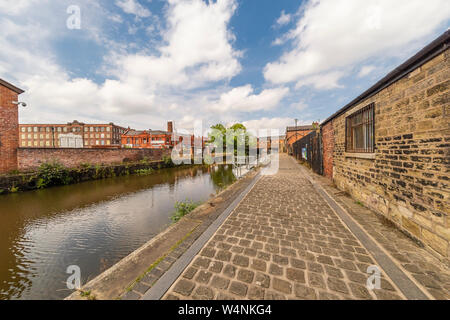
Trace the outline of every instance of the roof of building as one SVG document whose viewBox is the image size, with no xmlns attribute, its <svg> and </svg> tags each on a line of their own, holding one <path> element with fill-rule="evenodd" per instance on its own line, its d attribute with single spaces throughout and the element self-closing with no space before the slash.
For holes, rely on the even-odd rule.
<svg viewBox="0 0 450 320">
<path fill-rule="evenodd" d="M 412 57 L 388 74 L 374 85 L 348 104 L 326 119 L 321 125 L 324 125 L 336 117 L 344 113 L 360 102 L 371 97 L 392 84 L 396 82 L 412 71 L 424 64 L 443 52 L 449 48 L 450 30 L 446 30 L 443 34 L 428 45 Z"/>
<path fill-rule="evenodd" d="M 21 94 L 25 92 L 25 91 L 15 86 L 4 80 L 0 78 L 0 85 L 2 85 L 19 94 Z"/>
<path fill-rule="evenodd" d="M 140 130 L 128 129 L 123 135 L 131 136 L 135 136 L 144 134 L 148 134 L 149 133 L 145 130 Z"/>
<path fill-rule="evenodd" d="M 314 127 L 311 125 L 304 125 L 306 126 L 288 127 L 287 127 L 286 131 L 289 132 L 301 131 L 305 131 L 314 130 Z"/>
<path fill-rule="evenodd" d="M 152 134 L 160 135 L 165 134 L 172 134 L 168 132 L 169 131 L 155 130 L 150 130 L 149 133 Z"/>
</svg>

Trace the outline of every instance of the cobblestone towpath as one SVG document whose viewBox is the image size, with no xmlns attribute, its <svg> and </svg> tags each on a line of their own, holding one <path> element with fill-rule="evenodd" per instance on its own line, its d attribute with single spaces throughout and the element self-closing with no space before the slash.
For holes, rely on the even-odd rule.
<svg viewBox="0 0 450 320">
<path fill-rule="evenodd" d="M 274 300 L 283 299 L 407 299 L 401 284 L 382 268 L 364 243 L 329 205 L 292 158 L 282 155 L 280 159 L 280 169 L 276 175 L 262 177 L 173 283 L 162 298 L 167 299 L 217 299 L 221 300 L 236 299 Z M 367 269 L 371 266 L 377 266 L 381 272 L 381 288 L 369 291 L 367 281 L 370 276 Z M 426 299 L 433 298 L 421 284 L 414 280 L 410 284 Z M 396 261 L 389 261 L 383 266 L 394 267 L 398 265 Z M 446 297 L 447 292 L 441 287 L 441 297 Z"/>
</svg>

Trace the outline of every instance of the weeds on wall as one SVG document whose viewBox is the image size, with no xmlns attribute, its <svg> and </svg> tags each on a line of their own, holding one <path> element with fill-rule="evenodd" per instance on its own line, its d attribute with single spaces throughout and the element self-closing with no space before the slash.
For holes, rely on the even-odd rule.
<svg viewBox="0 0 450 320">
<path fill-rule="evenodd" d="M 72 181 L 69 170 L 60 163 L 56 162 L 48 162 L 40 165 L 37 174 L 37 188 L 40 189 L 52 186 L 59 185 L 66 185 L 71 183 Z"/>
</svg>

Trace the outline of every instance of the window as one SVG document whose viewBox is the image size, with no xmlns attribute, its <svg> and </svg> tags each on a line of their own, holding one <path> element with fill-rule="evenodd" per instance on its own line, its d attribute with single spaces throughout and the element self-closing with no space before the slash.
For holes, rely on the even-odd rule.
<svg viewBox="0 0 450 320">
<path fill-rule="evenodd" d="M 24 127 L 22 127 L 21 130 L 22 132 L 26 132 L 26 128 Z"/>
<path fill-rule="evenodd" d="M 356 112 L 350 116 L 346 118 L 346 152 L 353 153 L 374 153 L 375 136 L 374 135 L 374 104 L 371 104 L 366 107 Z"/>
</svg>

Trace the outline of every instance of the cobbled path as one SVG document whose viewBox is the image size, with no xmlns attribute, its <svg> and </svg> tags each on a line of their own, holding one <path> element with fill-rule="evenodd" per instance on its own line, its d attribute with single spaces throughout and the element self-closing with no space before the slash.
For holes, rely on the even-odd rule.
<svg viewBox="0 0 450 320">
<path fill-rule="evenodd" d="M 382 271 L 381 289 L 371 291 L 367 289 L 368 267 L 376 264 L 373 258 L 316 191 L 311 183 L 302 174 L 292 159 L 282 154 L 280 161 L 280 170 L 275 176 L 263 176 L 240 204 L 174 283 L 162 299 L 190 299 L 201 300 L 254 299 L 258 300 L 297 299 L 404 299 L 403 295 Z"/>
</svg>

